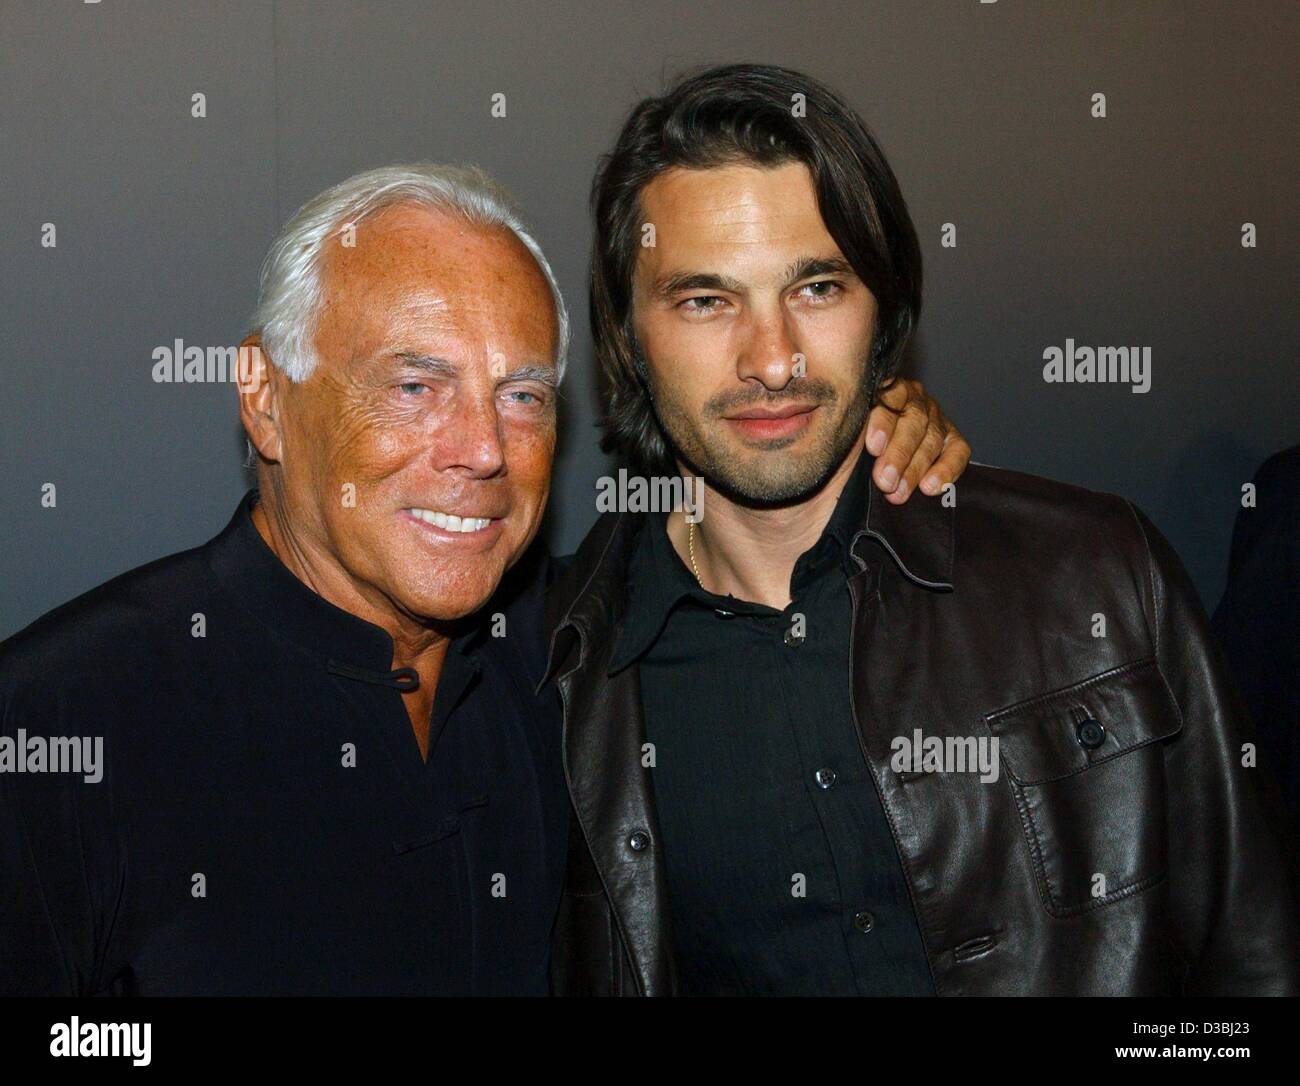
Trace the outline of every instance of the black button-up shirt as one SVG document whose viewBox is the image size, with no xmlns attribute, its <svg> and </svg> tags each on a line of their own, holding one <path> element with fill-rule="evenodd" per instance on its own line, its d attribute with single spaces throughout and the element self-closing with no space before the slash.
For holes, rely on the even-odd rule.
<svg viewBox="0 0 1300 1086">
<path fill-rule="evenodd" d="M 648 515 L 632 552 L 626 618 L 609 666 L 611 674 L 631 664 L 637 668 L 668 884 L 672 931 L 684 993 L 932 995 L 933 986 L 900 860 L 859 740 L 850 693 L 852 603 L 847 582 L 866 573 L 851 552 L 852 539 L 863 522 L 871 458 L 862 455 L 818 543 L 798 558 L 791 578 L 791 603 L 784 611 L 702 590 L 667 538 L 664 515 Z"/>
<path fill-rule="evenodd" d="M 392 642 L 387 632 L 330 604 L 297 579 L 264 543 L 250 519 L 251 492 L 221 535 L 202 547 L 141 567 L 50 613 L 0 647 L 0 738 L 71 737 L 102 740 L 102 780 L 71 773 L 0 772 L 0 994 L 546 994 L 549 935 L 561 894 L 569 814 L 559 755 L 561 721 L 553 690 L 532 693 L 542 669 L 541 586 L 517 566 L 498 595 L 450 644 L 433 703 L 428 760 L 421 757 L 392 667 Z M 492 615 L 506 616 L 503 637 L 492 637 Z"/>
</svg>

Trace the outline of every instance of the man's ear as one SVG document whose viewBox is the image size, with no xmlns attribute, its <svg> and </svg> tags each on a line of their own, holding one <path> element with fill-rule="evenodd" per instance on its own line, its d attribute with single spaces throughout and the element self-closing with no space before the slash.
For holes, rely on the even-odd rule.
<svg viewBox="0 0 1300 1086">
<path fill-rule="evenodd" d="M 237 389 L 241 422 L 250 441 L 264 459 L 279 463 L 282 453 L 282 436 L 279 424 L 280 406 L 272 360 L 263 349 L 260 334 L 252 333 L 241 342 L 238 353 Z"/>
</svg>

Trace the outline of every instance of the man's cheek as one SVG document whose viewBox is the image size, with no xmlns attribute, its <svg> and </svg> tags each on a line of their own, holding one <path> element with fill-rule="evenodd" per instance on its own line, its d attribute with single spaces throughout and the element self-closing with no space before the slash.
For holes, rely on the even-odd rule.
<svg viewBox="0 0 1300 1086">
<path fill-rule="evenodd" d="M 340 416 L 331 435 L 330 476 L 337 484 L 352 483 L 359 491 L 386 478 L 419 453 L 428 443 L 429 439 L 422 428 L 408 424 L 397 424 L 370 411 L 358 410 Z"/>
<path fill-rule="evenodd" d="M 557 438 L 556 423 L 552 416 L 508 420 L 505 426 L 506 456 L 512 472 L 518 472 L 520 479 L 531 480 L 549 474 Z"/>
<path fill-rule="evenodd" d="M 513 511 L 510 535 L 516 539 L 533 536 L 539 524 L 548 499 L 556 438 L 554 427 L 523 427 L 512 430 L 507 436 L 506 461 L 513 498 Z"/>
</svg>

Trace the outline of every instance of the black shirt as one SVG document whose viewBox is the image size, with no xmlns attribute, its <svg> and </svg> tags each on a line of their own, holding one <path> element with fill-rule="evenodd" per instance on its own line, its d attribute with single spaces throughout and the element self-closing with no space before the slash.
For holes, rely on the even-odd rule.
<svg viewBox="0 0 1300 1086">
<path fill-rule="evenodd" d="M 647 740 L 652 745 L 654 790 L 667 876 L 672 928 L 683 992 L 699 994 L 932 994 L 933 986 L 898 854 L 860 744 L 849 691 L 852 614 L 849 578 L 865 575 L 850 546 L 864 519 L 870 458 L 862 455 L 818 543 L 798 558 L 791 579 L 791 602 L 785 611 L 704 591 L 670 544 L 663 515 L 647 515 L 630 562 L 627 613 L 608 670 L 637 665 Z"/>
<path fill-rule="evenodd" d="M 549 933 L 562 889 L 568 810 L 559 757 L 560 718 L 553 692 L 532 693 L 541 672 L 541 588 L 527 559 L 449 648 L 433 706 L 428 761 L 422 760 L 392 668 L 392 642 L 387 632 L 334 606 L 299 581 L 265 544 L 248 516 L 257 493 L 249 492 L 225 530 L 208 544 L 134 570 L 50 613 L 0 646 L 0 739 L 102 738 L 102 780 L 71 773 L 0 772 L 0 994 L 546 994 Z M 504 613 L 506 637 L 491 637 L 491 615 Z"/>
</svg>

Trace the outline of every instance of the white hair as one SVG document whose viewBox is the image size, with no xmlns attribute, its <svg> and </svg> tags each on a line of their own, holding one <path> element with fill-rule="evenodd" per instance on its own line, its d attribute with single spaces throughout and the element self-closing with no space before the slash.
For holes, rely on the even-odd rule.
<svg viewBox="0 0 1300 1086">
<path fill-rule="evenodd" d="M 530 250 L 553 293 L 558 330 L 557 379 L 563 378 L 570 337 L 569 318 L 558 284 L 538 242 L 530 234 L 508 192 L 479 167 L 420 163 L 387 166 L 359 173 L 322 192 L 301 207 L 279 233 L 268 252 L 261 269 L 258 300 L 249 331 L 260 334 L 263 346 L 275 365 L 294 382 L 305 380 L 314 370 L 317 360 L 312 344 L 321 295 L 321 262 L 326 241 L 381 209 L 400 204 L 414 204 L 456 215 L 473 225 L 507 227 Z"/>
</svg>

